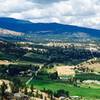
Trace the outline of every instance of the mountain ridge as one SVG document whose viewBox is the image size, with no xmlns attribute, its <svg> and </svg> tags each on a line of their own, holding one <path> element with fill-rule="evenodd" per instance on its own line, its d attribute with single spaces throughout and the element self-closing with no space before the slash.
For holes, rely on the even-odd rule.
<svg viewBox="0 0 100 100">
<path fill-rule="evenodd" d="M 42 34 L 55 34 L 70 33 L 76 33 L 80 32 L 82 33 L 86 33 L 91 36 L 94 37 L 95 37 L 99 38 L 100 36 L 100 30 L 88 28 L 81 27 L 72 25 L 68 25 L 56 23 L 33 23 L 29 21 L 16 19 L 7 17 L 0 17 L 0 28 L 11 30 L 16 32 L 20 32 L 28 34 L 39 34 L 37 33 Z"/>
</svg>

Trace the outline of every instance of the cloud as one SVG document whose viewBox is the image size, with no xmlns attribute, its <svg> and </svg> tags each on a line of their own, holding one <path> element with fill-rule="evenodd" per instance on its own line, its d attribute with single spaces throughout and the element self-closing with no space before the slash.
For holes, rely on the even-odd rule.
<svg viewBox="0 0 100 100">
<path fill-rule="evenodd" d="M 68 1 L 66 0 L 30 0 L 30 1 L 41 4 L 50 4 L 61 1 Z"/>
<path fill-rule="evenodd" d="M 95 28 L 100 29 L 100 4 L 99 0 L 4 0 L 0 0 L 0 16 L 11 17 L 21 19 L 29 20 L 33 22 L 55 22 L 67 24 L 82 26 L 87 27 Z"/>
</svg>

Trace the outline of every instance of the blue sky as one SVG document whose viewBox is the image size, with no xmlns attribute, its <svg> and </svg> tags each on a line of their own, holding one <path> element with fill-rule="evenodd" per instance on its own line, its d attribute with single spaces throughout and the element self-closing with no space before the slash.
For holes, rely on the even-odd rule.
<svg viewBox="0 0 100 100">
<path fill-rule="evenodd" d="M 94 28 L 99 29 L 100 29 L 100 0 L 0 0 L 0 16 L 3 17 L 11 17 L 21 19 L 29 20 L 33 22 L 54 22 L 68 24 L 81 26 Z"/>
</svg>

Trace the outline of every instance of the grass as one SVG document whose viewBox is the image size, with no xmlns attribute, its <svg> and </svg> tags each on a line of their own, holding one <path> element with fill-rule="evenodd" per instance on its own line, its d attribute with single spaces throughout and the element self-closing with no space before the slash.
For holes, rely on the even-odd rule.
<svg viewBox="0 0 100 100">
<path fill-rule="evenodd" d="M 76 79 L 83 80 L 96 80 L 100 81 L 100 74 L 90 73 L 79 73 L 81 74 L 76 74 L 75 77 Z"/>
<path fill-rule="evenodd" d="M 49 89 L 53 91 L 54 92 L 55 92 L 60 89 L 63 89 L 70 92 L 70 95 L 75 96 L 77 95 L 78 96 L 94 98 L 100 98 L 100 88 L 96 89 L 98 88 L 90 88 L 80 87 L 76 87 L 72 85 L 65 83 L 58 82 L 54 81 L 50 81 L 38 80 L 32 80 L 30 84 L 33 84 L 35 88 L 42 90 L 45 88 L 45 89 Z"/>
<path fill-rule="evenodd" d="M 31 65 L 29 64 L 34 65 L 38 65 L 42 66 L 44 64 L 38 63 L 37 63 L 29 61 L 20 60 L 19 62 L 19 60 L 14 62 L 17 64 L 24 64 L 22 65 L 26 64 L 24 65 Z"/>
<path fill-rule="evenodd" d="M 100 89 L 100 84 L 90 83 L 86 84 L 85 83 L 81 84 L 81 87 L 83 87 L 90 88 L 88 87 L 96 89 Z"/>
</svg>

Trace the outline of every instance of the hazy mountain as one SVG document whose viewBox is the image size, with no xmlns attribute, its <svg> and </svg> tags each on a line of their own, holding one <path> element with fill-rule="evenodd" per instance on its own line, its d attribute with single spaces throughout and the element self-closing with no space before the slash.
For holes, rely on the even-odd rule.
<svg viewBox="0 0 100 100">
<path fill-rule="evenodd" d="M 93 29 L 80 27 L 76 26 L 69 25 L 65 25 L 56 23 L 33 23 L 29 21 L 15 19 L 13 18 L 1 17 L 0 20 L 0 28 L 10 30 L 17 32 L 19 32 L 29 34 L 42 34 L 40 35 L 45 34 L 64 34 L 64 33 L 68 34 L 68 36 L 84 37 L 88 37 L 87 36 L 100 38 L 100 30 Z"/>
</svg>

